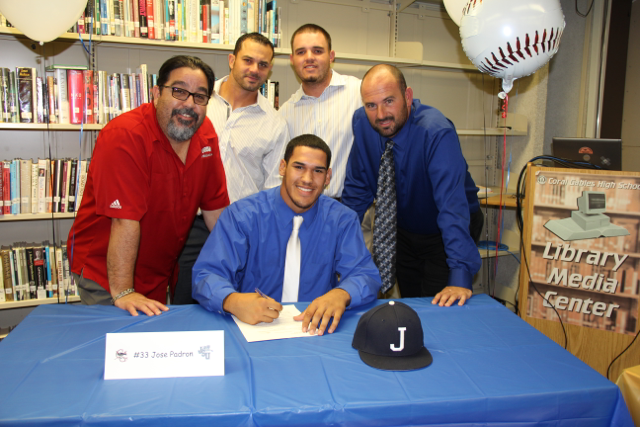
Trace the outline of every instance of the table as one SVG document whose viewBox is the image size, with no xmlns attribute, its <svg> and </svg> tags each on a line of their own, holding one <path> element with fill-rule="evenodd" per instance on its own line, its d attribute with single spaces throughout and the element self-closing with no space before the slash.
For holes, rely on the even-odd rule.
<svg viewBox="0 0 640 427">
<path fill-rule="evenodd" d="M 636 426 L 640 425 L 640 365 L 637 365 L 623 370 L 616 383 L 620 388 L 632 417 L 633 420 Z"/>
<path fill-rule="evenodd" d="M 409 372 L 379 371 L 364 364 L 350 344 L 359 316 L 378 302 L 346 312 L 335 334 L 318 337 L 247 343 L 230 317 L 207 312 L 199 306 L 175 306 L 158 317 L 132 317 L 116 307 L 84 306 L 39 306 L 0 345 L 0 425 L 43 426 L 99 425 L 170 426 L 398 426 L 402 425 L 463 426 L 633 426 L 619 388 L 486 295 L 475 296 L 463 307 L 433 307 L 430 298 L 402 300 L 420 313 L 426 344 L 433 356 L 432 366 Z M 103 381 L 105 333 L 218 329 L 225 330 L 225 377 Z"/>
</svg>

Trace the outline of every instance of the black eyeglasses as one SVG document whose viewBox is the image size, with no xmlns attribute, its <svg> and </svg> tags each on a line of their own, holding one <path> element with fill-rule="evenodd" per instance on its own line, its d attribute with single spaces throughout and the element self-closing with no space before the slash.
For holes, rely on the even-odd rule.
<svg viewBox="0 0 640 427">
<path fill-rule="evenodd" d="M 176 99 L 183 101 L 186 101 L 192 95 L 194 103 L 199 105 L 206 106 L 210 98 L 211 97 L 206 95 L 195 93 L 193 93 L 181 88 L 168 86 L 159 86 L 164 88 L 168 88 L 172 90 L 172 96 Z"/>
</svg>

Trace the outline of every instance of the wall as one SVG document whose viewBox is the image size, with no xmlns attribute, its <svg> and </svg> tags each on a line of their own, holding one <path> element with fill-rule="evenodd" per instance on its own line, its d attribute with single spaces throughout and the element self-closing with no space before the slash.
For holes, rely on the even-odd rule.
<svg viewBox="0 0 640 427">
<path fill-rule="evenodd" d="M 628 52 L 623 115 L 622 131 L 623 151 L 623 169 L 631 171 L 640 171 L 640 120 L 638 120 L 640 113 L 640 2 L 634 1 L 632 5 Z"/>
</svg>

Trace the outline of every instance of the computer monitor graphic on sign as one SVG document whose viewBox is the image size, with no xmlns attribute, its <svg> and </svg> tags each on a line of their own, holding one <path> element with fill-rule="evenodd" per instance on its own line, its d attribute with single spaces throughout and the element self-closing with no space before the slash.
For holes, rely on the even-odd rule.
<svg viewBox="0 0 640 427">
<path fill-rule="evenodd" d="M 567 241 L 605 237 L 611 237 L 629 235 L 629 231 L 622 227 L 611 223 L 609 217 L 604 214 L 606 207 L 606 196 L 604 192 L 592 191 L 583 191 L 582 195 L 577 200 L 579 210 L 571 212 L 571 217 L 562 219 L 550 220 L 544 226 L 563 240 Z"/>
</svg>

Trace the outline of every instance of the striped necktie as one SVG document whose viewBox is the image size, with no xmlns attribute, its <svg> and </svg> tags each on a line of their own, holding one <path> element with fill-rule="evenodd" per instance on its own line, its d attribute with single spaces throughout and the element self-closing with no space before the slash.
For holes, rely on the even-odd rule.
<svg viewBox="0 0 640 427">
<path fill-rule="evenodd" d="M 388 140 L 380 163 L 377 189 L 373 235 L 373 259 L 379 270 L 382 280 L 381 292 L 387 292 L 395 283 L 396 268 L 397 214 L 397 206 L 393 149 L 394 144 L 393 140 Z"/>
</svg>

